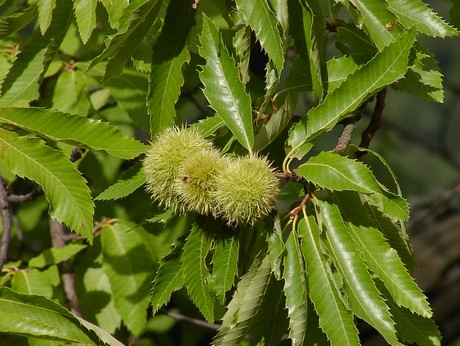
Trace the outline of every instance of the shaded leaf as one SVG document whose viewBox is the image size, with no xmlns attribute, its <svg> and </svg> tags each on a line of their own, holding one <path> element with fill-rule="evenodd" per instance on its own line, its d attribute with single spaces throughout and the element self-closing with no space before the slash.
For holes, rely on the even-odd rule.
<svg viewBox="0 0 460 346">
<path fill-rule="evenodd" d="M 191 299 L 209 323 L 214 322 L 214 299 L 212 296 L 206 281 L 208 280 L 209 272 L 206 263 L 206 258 L 211 246 L 210 240 L 203 234 L 201 232 L 199 226 L 194 226 L 184 246 L 181 258 L 185 283 L 186 287 Z"/>
<path fill-rule="evenodd" d="M 236 6 L 238 11 L 242 16 L 245 24 L 250 26 L 254 30 L 256 37 L 260 42 L 263 49 L 264 49 L 268 56 L 274 63 L 279 74 L 283 68 L 284 60 L 284 51 L 283 53 L 281 38 L 277 26 L 277 21 L 276 17 L 271 10 L 265 0 L 252 0 L 254 1 L 236 0 Z"/>
<path fill-rule="evenodd" d="M 48 67 L 52 59 L 63 39 L 71 20 L 72 4 L 68 1 L 59 1 L 53 11 L 52 20 L 46 33 L 43 37 L 37 30 L 25 46 L 23 46 L 7 75 L 2 85 L 1 91 L 0 106 L 4 107 L 11 106 L 21 106 L 28 105 L 28 102 L 35 100 L 39 97 L 39 86 Z"/>
<path fill-rule="evenodd" d="M 34 20 L 37 14 L 37 4 L 32 4 L 22 11 L 5 17 L 0 17 L 0 39 L 8 36 L 14 32 L 20 30 L 30 23 L 33 19 Z"/>
<path fill-rule="evenodd" d="M 341 345 L 359 345 L 358 333 L 353 321 L 352 315 L 345 307 L 339 292 L 332 281 L 329 265 L 322 252 L 320 243 L 319 234 L 320 231 L 313 218 L 305 215 L 304 219 L 300 220 L 298 227 L 299 234 L 302 238 L 301 248 L 307 264 L 307 272 L 309 291 L 309 295 L 319 316 L 319 324 L 332 344 Z"/>
<path fill-rule="evenodd" d="M 204 87 L 203 91 L 211 106 L 222 119 L 238 140 L 245 148 L 251 151 L 254 143 L 254 138 L 252 124 L 252 118 L 251 101 L 240 79 L 239 71 L 235 66 L 235 62 L 228 52 L 223 44 L 221 36 L 217 28 L 210 18 L 203 15 L 203 28 L 200 38 L 201 46 L 199 50 L 201 56 L 205 58 L 206 62 L 200 74 L 200 78 L 203 83 Z"/>
<path fill-rule="evenodd" d="M 102 192 L 94 200 L 114 200 L 122 198 L 127 196 L 131 194 L 145 183 L 145 177 L 144 172 L 142 168 L 142 164 L 139 162 L 124 172 L 117 181 Z"/>
<path fill-rule="evenodd" d="M 109 21 L 112 28 L 118 29 L 120 26 L 120 18 L 122 17 L 124 9 L 129 5 L 129 0 L 101 0 L 102 5 L 103 4 L 107 11 L 109 16 Z"/>
<path fill-rule="evenodd" d="M 149 295 L 153 261 L 150 255 L 149 251 L 146 247 L 145 238 L 141 233 L 147 231 L 137 226 L 133 231 L 132 228 L 136 225 L 117 223 L 106 226 L 102 231 L 101 235 L 103 259 L 103 270 L 107 274 L 112 288 L 112 296 L 115 306 L 127 328 L 135 335 L 139 335 L 144 328 L 147 320 L 147 309 L 150 302 Z"/>
<path fill-rule="evenodd" d="M 94 150 L 102 150 L 112 155 L 126 159 L 130 159 L 135 157 L 144 152 L 147 146 L 125 135 L 115 127 L 107 123 L 79 116 L 47 109 L 21 108 L 5 108 L 0 113 L 0 122 L 7 123 L 30 131 L 34 131 L 51 139 L 59 141 L 64 141 L 84 147 L 90 148 Z"/>
<path fill-rule="evenodd" d="M 236 290 L 231 301 L 227 306 L 227 310 L 222 320 L 222 324 L 214 341 L 214 345 L 234 345 L 239 343 L 247 332 L 247 331 L 258 312 L 265 295 L 267 287 L 270 281 L 271 275 L 270 263 L 267 255 L 264 259 L 256 258 L 249 270 L 241 279 L 237 286 Z"/>
<path fill-rule="evenodd" d="M 187 48 L 186 43 L 187 37 L 191 28 L 195 25 L 195 11 L 191 5 L 190 0 L 173 1 L 169 4 L 161 33 L 152 49 L 153 55 L 151 72 L 149 78 L 148 109 L 150 117 L 150 132 L 152 136 L 173 125 L 176 117 L 175 106 L 180 94 L 181 88 L 184 82 L 182 71 L 184 65 L 190 62 L 190 54 Z"/>
<path fill-rule="evenodd" d="M 65 155 L 48 147 L 40 139 L 19 136 L 15 133 L 0 128 L 0 155 L 12 173 L 22 177 L 26 177 L 38 183 L 43 188 L 45 195 L 51 206 L 51 216 L 64 223 L 74 231 L 88 238 L 92 243 L 92 219 L 94 207 L 86 182 L 74 166 Z"/>
<path fill-rule="evenodd" d="M 305 274 L 305 265 L 297 234 L 294 229 L 290 233 L 286 242 L 286 253 L 284 261 L 284 269 L 283 273 L 284 285 L 284 292 L 286 299 L 286 307 L 288 311 L 289 323 L 289 337 L 292 341 L 292 345 L 303 345 L 306 332 L 307 320 L 307 280 Z"/>
<path fill-rule="evenodd" d="M 219 129 L 225 125 L 225 123 L 220 116 L 211 116 L 204 119 L 200 120 L 196 123 L 195 123 L 190 126 L 193 127 L 197 129 L 204 137 L 209 137 L 214 135 L 217 131 Z"/>
<path fill-rule="evenodd" d="M 45 270 L 41 271 L 33 268 L 29 269 L 15 271 L 11 283 L 11 288 L 19 293 L 38 295 L 52 299 L 55 288 L 59 285 L 61 280 L 57 266 L 52 266 Z"/>
<path fill-rule="evenodd" d="M 220 241 L 216 241 L 214 248 L 214 254 L 212 259 L 213 267 L 212 273 L 214 281 L 213 289 L 222 304 L 225 304 L 225 295 L 233 286 L 235 279 L 235 277 L 238 273 L 238 259 L 239 243 L 234 237 Z"/>
<path fill-rule="evenodd" d="M 456 29 L 448 24 L 433 11 L 429 8 L 427 4 L 420 0 L 386 0 L 389 6 L 388 9 L 398 17 L 398 21 L 407 28 L 415 26 L 417 30 L 427 35 L 438 37 L 444 37 L 457 36 L 460 32 Z"/>
</svg>

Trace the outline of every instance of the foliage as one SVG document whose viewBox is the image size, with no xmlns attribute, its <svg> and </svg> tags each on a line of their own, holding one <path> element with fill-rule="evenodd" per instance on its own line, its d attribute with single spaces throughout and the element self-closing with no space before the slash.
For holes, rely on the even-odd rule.
<svg viewBox="0 0 460 346">
<path fill-rule="evenodd" d="M 379 154 L 368 149 L 383 109 L 387 87 L 438 102 L 443 102 L 442 75 L 433 54 L 419 40 L 421 34 L 445 39 L 460 33 L 420 0 L 349 0 L 325 1 L 285 0 L 229 1 L 93 0 L 49 1 L 0 1 L 0 203 L 3 221 L 1 254 L 0 329 L 7 341 L 37 345 L 73 342 L 84 344 L 193 344 L 211 340 L 207 329 L 184 328 L 169 318 L 186 318 L 217 331 L 211 336 L 215 345 L 257 344 L 270 345 L 290 340 L 293 345 L 314 344 L 359 345 L 358 318 L 375 328 L 389 344 L 440 345 L 441 338 L 425 296 L 409 274 L 415 263 L 404 224 L 409 218 L 409 208 L 392 170 Z M 165 210 L 144 190 L 143 154 L 148 151 L 150 140 L 173 125 L 193 127 L 228 156 L 261 155 L 273 162 L 281 189 L 276 211 L 255 224 L 228 225 L 223 218 L 182 212 L 180 207 Z M 377 105 L 359 146 L 351 145 L 351 130 L 372 101 Z M 335 148 L 319 140 L 345 125 Z M 374 176 L 374 170 L 384 170 L 393 183 L 387 187 Z M 360 160 L 365 153 L 383 164 L 371 168 Z M 257 58 L 264 64 L 262 75 L 252 68 Z M 181 331 L 180 340 L 174 338 L 173 327 Z"/>
</svg>

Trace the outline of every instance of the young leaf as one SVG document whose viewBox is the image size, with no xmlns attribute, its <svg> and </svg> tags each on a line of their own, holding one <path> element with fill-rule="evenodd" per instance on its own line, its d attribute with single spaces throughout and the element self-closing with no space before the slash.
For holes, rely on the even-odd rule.
<svg viewBox="0 0 460 346">
<path fill-rule="evenodd" d="M 62 41 L 70 23 L 72 7 L 71 1 L 59 1 L 53 11 L 52 21 L 48 30 L 43 37 L 37 30 L 27 44 L 21 47 L 21 51 L 5 79 L 1 87 L 0 106 L 4 107 L 13 106 L 26 106 L 30 101 L 35 100 L 39 97 L 39 86 L 48 67 L 53 57 Z"/>
<path fill-rule="evenodd" d="M 303 345 L 306 332 L 307 318 L 307 279 L 305 275 L 305 265 L 297 234 L 293 229 L 289 235 L 286 244 L 286 255 L 284 261 L 284 270 L 283 274 L 284 284 L 284 292 L 286 299 L 286 307 L 288 311 L 289 323 L 289 337 L 292 341 L 292 345 Z"/>
<path fill-rule="evenodd" d="M 251 101 L 240 79 L 239 71 L 235 66 L 235 61 L 229 54 L 222 41 L 221 36 L 217 28 L 210 18 L 204 15 L 202 32 L 200 38 L 201 46 L 199 50 L 201 56 L 205 58 L 206 62 L 200 74 L 200 78 L 203 83 L 204 87 L 203 91 L 209 102 L 211 107 L 216 111 L 218 116 L 224 121 L 226 125 L 233 133 L 239 142 L 248 150 L 252 151 L 254 140 L 252 121 Z"/>
<path fill-rule="evenodd" d="M 65 246 L 60 248 L 50 248 L 45 250 L 39 255 L 30 259 L 29 263 L 29 267 L 34 268 L 43 268 L 50 265 L 60 263 L 68 260 L 75 256 L 76 254 L 85 249 L 88 245 L 76 244 L 69 244 Z"/>
<path fill-rule="evenodd" d="M 183 66 L 190 61 L 190 54 L 187 48 L 186 41 L 190 30 L 195 24 L 195 11 L 190 4 L 189 0 L 174 1 L 170 3 L 167 10 L 162 31 L 156 43 L 153 47 L 152 69 L 149 78 L 148 110 L 150 115 L 150 132 L 152 136 L 173 125 L 176 117 L 175 104 L 177 102 L 184 80 L 182 74 Z"/>
<path fill-rule="evenodd" d="M 307 264 L 307 272 L 309 291 L 309 295 L 314 305 L 319 317 L 319 323 L 332 345 L 359 345 L 358 333 L 353 321 L 352 316 L 344 305 L 339 292 L 332 281 L 329 265 L 322 252 L 320 241 L 319 229 L 313 217 L 306 217 L 299 222 L 298 229 L 299 234 L 302 238 L 301 248 Z"/>
<path fill-rule="evenodd" d="M 175 291 L 179 290 L 184 284 L 184 278 L 182 264 L 180 258 L 183 251 L 184 241 L 180 238 L 175 241 L 172 252 L 162 259 L 153 283 L 152 294 L 152 307 L 154 315 L 158 311 L 160 307 L 167 303 L 171 298 L 171 294 Z"/>
<path fill-rule="evenodd" d="M 357 8 L 361 15 L 364 24 L 372 39 L 380 51 L 381 51 L 395 40 L 395 33 L 399 33 L 401 31 L 399 28 L 395 28 L 391 31 L 387 29 L 386 25 L 391 22 L 394 18 L 391 12 L 388 12 L 387 5 L 384 1 L 372 0 L 368 1 L 364 0 L 349 0 Z"/>
<path fill-rule="evenodd" d="M 109 279 L 112 289 L 112 296 L 117 310 L 128 329 L 135 335 L 139 335 L 145 326 L 147 315 L 147 309 L 150 301 L 149 295 L 152 267 L 153 263 L 149 251 L 146 247 L 145 239 L 140 233 L 146 231 L 141 228 L 137 228 L 131 231 L 134 225 L 128 224 L 117 223 L 104 227 L 101 233 L 103 260 L 103 269 Z"/>
<path fill-rule="evenodd" d="M 263 301 L 271 276 L 271 270 L 268 256 L 262 259 L 256 258 L 249 270 L 241 279 L 237 286 L 237 288 L 231 301 L 227 306 L 227 310 L 223 318 L 222 324 L 214 341 L 214 345 L 218 346 L 233 345 L 239 344 L 259 311 L 261 302 Z"/>
<path fill-rule="evenodd" d="M 35 337 L 81 343 L 92 345 L 98 345 L 98 338 L 91 332 L 81 325 L 78 319 L 62 306 L 47 298 L 40 296 L 20 294 L 6 287 L 0 287 L 0 330 L 5 333 L 10 333 L 23 336 Z"/>
<path fill-rule="evenodd" d="M 420 0 L 386 0 L 389 6 L 388 9 L 398 17 L 398 21 L 407 28 L 416 27 L 418 31 L 430 36 L 439 37 L 444 37 L 457 36 L 460 32 L 456 29 L 448 24 L 433 11 L 429 8 L 427 4 Z"/>
<path fill-rule="evenodd" d="M 415 39 L 415 34 L 412 30 L 396 38 L 395 42 L 384 48 L 382 52 L 377 54 L 374 58 L 351 75 L 336 89 L 331 94 L 327 95 L 323 102 L 315 108 L 311 109 L 298 125 L 293 128 L 301 127 L 305 128 L 307 140 L 311 140 L 319 135 L 332 129 L 336 124 L 358 108 L 364 100 L 380 89 L 398 80 L 404 76 L 407 70 L 409 52 Z"/>
<path fill-rule="evenodd" d="M 396 335 L 396 330 L 388 308 L 376 287 L 369 273 L 363 260 L 356 251 L 356 245 L 344 223 L 337 206 L 326 202 L 317 201 L 321 211 L 321 218 L 326 229 L 325 233 L 333 256 L 335 260 L 334 262 L 342 274 L 346 285 L 346 291 L 355 315 L 367 322 L 382 334 L 391 345 L 400 345 Z"/>
<path fill-rule="evenodd" d="M 233 237 L 228 239 L 217 241 L 214 247 L 214 253 L 212 262 L 213 264 L 213 270 L 212 274 L 214 278 L 214 283 L 213 288 L 222 305 L 225 303 L 225 295 L 232 287 L 236 276 L 238 272 L 238 260 L 239 242 Z"/>
<path fill-rule="evenodd" d="M 145 183 L 145 176 L 140 162 L 139 162 L 133 166 L 123 173 L 121 177 L 113 184 L 97 196 L 94 200 L 113 200 L 122 198 L 128 196 L 140 187 Z"/>
<path fill-rule="evenodd" d="M 78 29 L 83 43 L 86 44 L 90 37 L 92 32 L 96 26 L 96 10 L 97 0 L 74 0 L 74 6 L 75 16 Z"/>
<path fill-rule="evenodd" d="M 125 135 L 115 127 L 104 122 L 66 113 L 45 109 L 23 108 L 5 108 L 0 114 L 0 122 L 10 124 L 27 130 L 36 132 L 53 140 L 69 142 L 84 147 L 90 148 L 94 150 L 101 150 L 118 157 L 126 159 L 132 159 L 145 151 L 147 146 Z"/>
<path fill-rule="evenodd" d="M 212 323 L 214 320 L 214 299 L 210 292 L 209 288 L 206 281 L 209 275 L 208 269 L 206 265 L 206 258 L 211 246 L 210 240 L 203 234 L 198 226 L 194 226 L 184 246 L 183 253 L 181 257 L 184 278 L 186 287 L 191 299 L 199 309 L 208 322 Z"/>
<path fill-rule="evenodd" d="M 74 231 L 88 238 L 92 243 L 93 214 L 94 206 L 86 182 L 66 156 L 48 147 L 40 139 L 19 136 L 15 133 L 0 128 L 0 155 L 12 173 L 22 177 L 26 177 L 38 183 L 43 188 L 45 195 L 51 206 L 51 216 L 64 223 Z"/>
<path fill-rule="evenodd" d="M 263 49 L 264 49 L 268 56 L 274 63 L 279 74 L 283 68 L 284 60 L 284 51 L 283 53 L 281 38 L 277 26 L 277 19 L 269 7 L 265 0 L 255 0 L 253 1 L 237 0 L 236 4 L 238 12 L 242 14 L 243 18 L 245 24 L 250 26 L 254 30 L 256 37 L 260 42 Z"/>
</svg>

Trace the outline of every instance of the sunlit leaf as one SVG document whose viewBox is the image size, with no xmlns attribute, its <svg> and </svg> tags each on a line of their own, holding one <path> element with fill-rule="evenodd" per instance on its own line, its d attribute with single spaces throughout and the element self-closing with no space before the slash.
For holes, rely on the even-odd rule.
<svg viewBox="0 0 460 346">
<path fill-rule="evenodd" d="M 36 17 L 37 13 L 37 8 L 36 4 L 32 4 L 22 11 L 6 17 L 0 17 L 0 38 L 5 37 L 21 29 L 27 25 Z"/>
<path fill-rule="evenodd" d="M 145 183 L 145 177 L 144 172 L 140 163 L 138 163 L 126 171 L 124 173 L 117 181 L 105 190 L 98 195 L 94 200 L 113 200 L 122 198 L 128 196 L 140 187 Z"/>
<path fill-rule="evenodd" d="M 213 264 L 213 269 L 212 273 L 214 281 L 213 288 L 222 305 L 225 301 L 225 295 L 232 287 L 239 269 L 237 265 L 238 259 L 239 243 L 235 238 L 225 239 L 226 240 L 216 241 L 214 248 L 214 253 L 212 262 Z"/>
<path fill-rule="evenodd" d="M 77 26 L 82 40 L 84 44 L 86 44 L 96 26 L 96 10 L 97 0 L 74 0 L 74 9 Z"/>
</svg>

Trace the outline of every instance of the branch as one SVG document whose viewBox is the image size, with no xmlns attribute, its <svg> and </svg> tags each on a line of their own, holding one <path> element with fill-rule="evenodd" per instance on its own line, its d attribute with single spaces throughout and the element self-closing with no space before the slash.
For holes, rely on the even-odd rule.
<svg viewBox="0 0 460 346">
<path fill-rule="evenodd" d="M 222 326 L 219 324 L 211 324 L 205 321 L 187 316 L 177 313 L 171 312 L 165 309 L 160 309 L 160 312 L 178 321 L 183 321 L 212 330 L 217 330 Z"/>
<path fill-rule="evenodd" d="M 287 173 L 281 172 L 278 172 L 274 173 L 275 177 L 281 182 L 294 181 L 294 182 L 307 183 L 307 180 L 303 177 L 295 173 Z"/>
<path fill-rule="evenodd" d="M 79 303 L 76 291 L 74 275 L 69 262 L 63 262 L 58 265 L 59 270 L 63 284 L 64 293 L 69 302 L 71 312 L 77 316 L 81 316 L 79 309 Z M 50 229 L 53 247 L 58 248 L 62 248 L 66 243 L 65 239 L 66 235 L 64 226 L 56 220 L 50 220 Z"/>
<path fill-rule="evenodd" d="M 19 195 L 11 194 L 6 197 L 7 201 L 11 203 L 23 203 L 31 201 L 43 193 L 43 192 L 40 186 L 35 187 L 31 192 L 21 195 Z"/>
<path fill-rule="evenodd" d="M 362 134 L 360 146 L 364 148 L 369 148 L 370 143 L 375 134 L 381 126 L 381 122 L 384 106 L 385 108 L 385 100 L 387 89 L 385 88 L 377 93 L 376 102 L 372 116 L 371 120 L 367 127 Z M 357 154 L 358 157 L 364 155 L 365 151 Z"/>
<path fill-rule="evenodd" d="M 306 206 L 313 195 L 315 188 L 316 187 L 312 184 L 311 184 L 308 191 L 302 200 L 299 205 L 290 212 L 290 220 L 292 220 L 296 218 L 298 214 L 302 211 L 303 207 L 305 207 Z"/>
<path fill-rule="evenodd" d="M 7 190 L 5 189 L 3 177 L 0 176 L 0 211 L 2 218 L 3 233 L 2 237 L 0 253 L 0 273 L 2 270 L 3 266 L 7 259 L 8 252 L 11 234 L 12 222 L 10 210 L 9 205 L 7 198 Z"/>
</svg>

